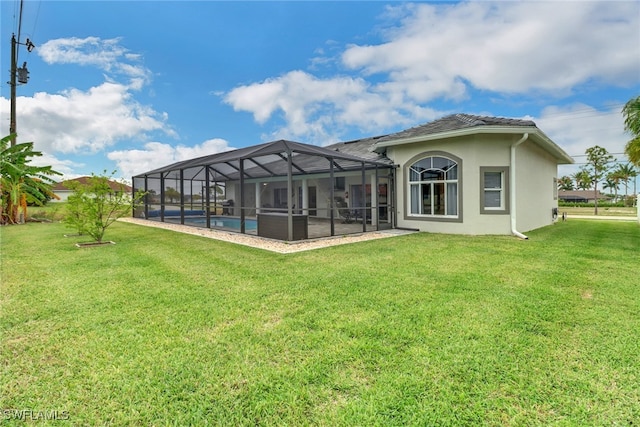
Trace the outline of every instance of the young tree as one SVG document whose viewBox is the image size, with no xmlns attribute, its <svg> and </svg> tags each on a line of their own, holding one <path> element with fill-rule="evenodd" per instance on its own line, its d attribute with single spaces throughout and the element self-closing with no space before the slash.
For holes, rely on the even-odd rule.
<svg viewBox="0 0 640 427">
<path fill-rule="evenodd" d="M 61 174 L 48 166 L 34 166 L 30 164 L 33 157 L 42 156 L 41 152 L 33 150 L 33 143 L 23 143 L 10 146 L 10 142 L 15 135 L 10 135 L 0 139 L 0 224 L 14 224 L 26 221 L 27 217 L 27 204 L 43 205 L 53 194 L 51 186 L 55 181 L 50 176 Z"/>
<path fill-rule="evenodd" d="M 82 186 L 76 181 L 67 181 L 66 186 L 74 191 L 72 194 L 68 196 L 66 206 L 66 213 L 62 220 L 62 222 L 76 230 L 79 235 L 83 235 L 87 227 L 88 215 L 86 211 L 86 206 L 89 202 L 84 199 L 88 197 L 85 193 L 86 186 Z"/>
<path fill-rule="evenodd" d="M 616 160 L 605 148 L 596 145 L 596 146 L 588 148 L 586 151 L 587 159 L 587 164 L 584 169 L 590 174 L 594 191 L 595 208 L 594 214 L 598 216 L 598 186 L 600 182 L 604 177 L 610 168 L 610 163 Z"/>
<path fill-rule="evenodd" d="M 92 174 L 86 185 L 76 181 L 71 181 L 67 184 L 73 191 L 68 211 L 64 221 L 75 228 L 81 234 L 86 234 L 92 237 L 96 242 L 101 243 L 108 227 L 118 219 L 130 215 L 134 207 L 140 204 L 145 194 L 140 191 L 133 195 L 129 194 L 125 189 L 125 185 L 112 180 L 115 171 L 107 175 L 105 170 L 101 176 Z"/>
<path fill-rule="evenodd" d="M 165 198 L 169 198 L 170 202 L 168 203 L 174 203 L 174 199 L 175 199 L 179 200 L 181 195 L 179 191 L 172 187 L 167 187 L 164 192 Z"/>
<path fill-rule="evenodd" d="M 632 138 L 627 144 L 625 148 L 625 152 L 630 162 L 637 166 L 640 166 L 640 95 L 628 101 L 623 108 L 622 112 L 624 119 L 625 130 L 629 132 L 632 136 Z"/>
</svg>

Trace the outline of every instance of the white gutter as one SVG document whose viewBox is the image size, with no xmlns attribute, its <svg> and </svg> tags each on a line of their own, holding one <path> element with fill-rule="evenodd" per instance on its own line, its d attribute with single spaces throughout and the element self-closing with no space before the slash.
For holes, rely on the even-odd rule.
<svg viewBox="0 0 640 427">
<path fill-rule="evenodd" d="M 528 139 L 530 133 L 524 133 L 521 139 L 512 144 L 510 152 L 511 159 L 510 174 L 509 173 L 510 181 L 510 208 L 511 230 L 512 234 L 522 239 L 528 239 L 527 236 L 517 231 L 516 226 L 516 156 L 516 147 Z"/>
</svg>

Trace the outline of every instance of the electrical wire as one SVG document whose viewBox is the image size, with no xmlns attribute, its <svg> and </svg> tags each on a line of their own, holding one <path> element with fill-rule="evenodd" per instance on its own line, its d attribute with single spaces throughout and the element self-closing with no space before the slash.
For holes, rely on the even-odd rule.
<svg viewBox="0 0 640 427">
<path fill-rule="evenodd" d="M 36 28 L 38 22 L 40 10 L 42 3 L 42 1 L 39 1 L 34 22 L 33 27 L 31 34 L 31 38 L 33 42 L 34 38 L 35 40 Z"/>
<path fill-rule="evenodd" d="M 20 44 L 21 36 L 22 22 L 23 4 L 23 0 L 20 0 L 19 16 L 18 25 L 17 41 L 18 41 L 16 48 L 16 62 L 19 63 L 18 57 L 19 59 Z"/>
<path fill-rule="evenodd" d="M 621 103 L 619 104 L 614 104 L 608 105 L 606 110 L 600 111 L 590 107 L 586 108 L 567 111 L 550 114 L 544 117 L 540 117 L 540 119 L 545 120 L 558 120 L 562 119 L 566 117 L 572 118 L 572 116 L 576 118 L 586 118 L 594 116 L 613 115 L 621 114 L 620 113 L 625 104 Z"/>
</svg>

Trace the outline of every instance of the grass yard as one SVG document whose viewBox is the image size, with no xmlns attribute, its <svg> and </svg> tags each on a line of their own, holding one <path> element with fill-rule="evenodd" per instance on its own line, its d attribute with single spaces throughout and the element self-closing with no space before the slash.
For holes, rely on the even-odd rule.
<svg viewBox="0 0 640 427">
<path fill-rule="evenodd" d="M 570 221 L 528 233 L 528 242 L 505 236 L 478 237 L 417 234 L 285 255 L 157 229 L 116 222 L 105 236 L 118 244 L 78 250 L 73 239 L 62 236 L 70 230 L 56 223 L 1 227 L 0 333 L 1 337 L 0 405 L 5 424 L 21 410 L 33 410 L 32 417 L 57 411 L 68 425 L 188 425 L 451 426 L 468 425 L 507 426 L 637 426 L 640 422 L 640 228 L 636 222 Z"/>
<path fill-rule="evenodd" d="M 613 216 L 630 217 L 637 218 L 637 208 L 633 207 L 598 207 L 598 216 Z M 594 207 L 584 207 L 562 206 L 557 209 L 559 209 L 560 215 L 564 212 L 572 216 L 594 216 Z"/>
</svg>

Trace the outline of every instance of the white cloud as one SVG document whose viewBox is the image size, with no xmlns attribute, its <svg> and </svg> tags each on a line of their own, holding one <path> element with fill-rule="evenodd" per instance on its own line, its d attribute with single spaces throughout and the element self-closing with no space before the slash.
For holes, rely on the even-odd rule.
<svg viewBox="0 0 640 427">
<path fill-rule="evenodd" d="M 498 96 L 526 95 L 533 98 L 540 94 L 557 99 L 569 95 L 581 85 L 605 83 L 620 86 L 637 84 L 640 65 L 640 46 L 637 42 L 640 28 L 640 5 L 635 2 L 466 2 L 454 4 L 411 4 L 388 8 L 389 27 L 382 33 L 385 40 L 378 44 L 348 46 L 340 55 L 343 65 L 357 74 L 323 79 L 302 71 L 294 71 L 256 83 L 240 86 L 228 92 L 223 99 L 236 110 L 250 112 L 258 123 L 263 124 L 276 116 L 285 122 L 270 135 L 299 138 L 309 142 L 325 142 L 340 134 L 346 127 L 358 127 L 365 133 L 373 134 L 390 128 L 432 119 L 443 114 L 427 105 L 440 101 L 460 103 L 470 97 L 470 89 L 493 92 Z M 329 61 L 324 51 L 318 51 L 320 59 L 312 63 L 312 69 Z"/>
<path fill-rule="evenodd" d="M 605 148 L 612 153 L 623 153 L 625 145 L 629 138 L 624 132 L 623 118 L 621 112 L 621 104 L 606 110 L 598 110 L 591 106 L 583 104 L 574 104 L 567 106 L 550 106 L 544 109 L 539 118 L 534 119 L 537 125 L 569 154 L 575 156 L 584 154 L 587 148 L 597 145 Z"/>
<path fill-rule="evenodd" d="M 345 76 L 321 79 L 302 71 L 296 70 L 276 78 L 272 78 L 260 83 L 237 87 L 225 95 L 224 101 L 233 106 L 234 110 L 252 112 L 257 123 L 264 123 L 278 113 L 282 113 L 286 125 L 272 133 L 269 138 L 302 138 L 307 142 L 326 143 L 335 141 L 340 130 L 348 126 L 356 126 L 366 131 L 377 130 L 400 123 L 412 123 L 406 118 L 406 114 L 415 118 L 416 113 L 422 119 L 435 117 L 433 111 L 428 109 L 420 109 L 405 103 L 403 97 L 395 97 L 386 90 L 377 91 L 361 78 Z"/>
<path fill-rule="evenodd" d="M 74 171 L 78 168 L 85 165 L 69 160 L 61 159 L 53 155 L 46 153 L 42 153 L 42 156 L 33 158 L 31 162 L 34 166 L 51 166 L 52 169 L 62 174 L 53 176 L 51 177 L 56 181 L 61 181 L 61 180 L 74 178 L 78 176 Z"/>
<path fill-rule="evenodd" d="M 83 39 L 74 37 L 50 40 L 39 47 L 36 51 L 41 58 L 48 64 L 72 64 L 96 67 L 106 72 L 124 75 L 130 78 L 131 84 L 134 88 L 139 88 L 150 80 L 151 72 L 139 63 L 141 56 L 130 52 L 120 44 L 120 38 L 108 39 L 102 39 L 98 37 L 87 37 Z"/>
<path fill-rule="evenodd" d="M 174 146 L 165 143 L 157 142 L 149 142 L 144 145 L 144 149 L 136 149 L 113 151 L 107 154 L 108 158 L 116 162 L 119 173 L 123 176 L 128 177 L 162 167 L 175 162 L 218 153 L 231 150 L 232 149 L 225 140 L 216 138 L 203 142 L 202 144 L 190 147 L 182 145 Z"/>
<path fill-rule="evenodd" d="M 532 90 L 564 91 L 592 79 L 618 84 L 635 83 L 640 62 L 640 46 L 637 42 L 640 24 L 639 5 L 634 2 L 475 2 L 443 6 L 424 4 L 397 7 L 405 16 L 400 26 L 386 32 L 387 42 L 378 45 L 350 46 L 343 54 L 344 64 L 350 68 L 360 70 L 367 75 L 383 73 L 410 97 L 420 103 L 440 97 L 459 98 L 466 82 L 479 89 L 511 93 L 525 93 Z"/>
<path fill-rule="evenodd" d="M 586 158 L 584 156 L 586 149 L 597 145 L 604 148 L 620 162 L 625 162 L 627 158 L 623 155 L 625 143 L 629 140 L 629 135 L 624 132 L 623 119 L 621 112 L 622 105 L 616 105 L 606 110 L 599 110 L 591 106 L 583 104 L 574 104 L 567 106 L 551 106 L 544 109 L 539 117 L 534 119 L 538 127 L 566 151 L 569 155 L 574 156 L 575 165 L 559 166 L 559 175 L 569 175 L 577 171 Z"/>
<path fill-rule="evenodd" d="M 85 91 L 74 89 L 67 90 L 57 94 L 37 93 L 32 97 L 19 97 L 17 101 L 18 133 L 22 141 L 33 141 L 36 149 L 49 153 L 63 153 L 96 152 L 125 139 L 140 139 L 146 132 L 163 131 L 170 136 L 175 134 L 166 124 L 167 116 L 137 102 L 132 97 L 127 86 L 118 83 L 106 82 Z M 0 97 L 3 111 L 8 111 L 9 101 Z"/>
</svg>

